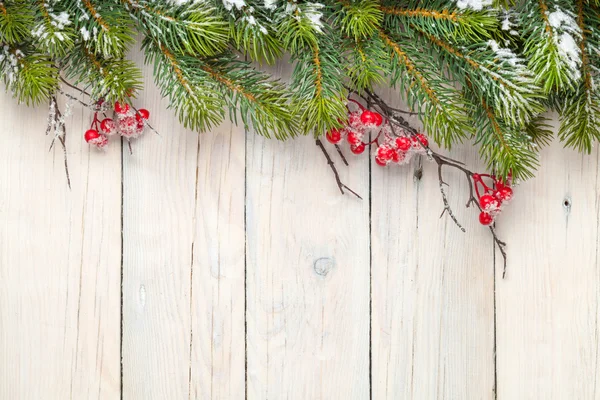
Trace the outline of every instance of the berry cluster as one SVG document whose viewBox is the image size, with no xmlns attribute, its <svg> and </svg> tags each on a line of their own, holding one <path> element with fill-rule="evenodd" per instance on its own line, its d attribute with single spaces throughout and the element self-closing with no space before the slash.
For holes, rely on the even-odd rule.
<svg viewBox="0 0 600 400">
<path fill-rule="evenodd" d="M 104 110 L 102 101 L 97 103 L 97 110 L 94 114 L 94 117 L 90 127 L 85 133 L 84 138 L 89 144 L 94 145 L 99 149 L 105 149 L 108 144 L 108 137 L 117 134 L 129 140 L 141 136 L 147 123 L 146 122 L 150 114 L 148 110 L 142 109 L 135 111 L 126 103 L 115 102 L 114 109 L 115 118 L 104 118 L 101 122 L 98 117 L 98 113 Z"/>
<path fill-rule="evenodd" d="M 511 187 L 512 180 L 510 175 L 506 181 L 492 175 L 484 174 L 473 174 L 472 177 L 479 204 L 482 211 L 479 216 L 479 220 L 481 224 L 487 226 L 492 224 L 503 208 L 513 198 L 513 190 Z M 493 182 L 491 187 L 484 182 L 485 177 Z"/>
<path fill-rule="evenodd" d="M 425 153 L 428 145 L 428 138 L 423 134 L 412 134 L 400 128 L 392 129 L 388 120 L 387 122 L 379 113 L 367 109 L 359 103 L 349 99 L 348 108 L 349 113 L 347 126 L 342 129 L 331 129 L 325 136 L 330 143 L 339 144 L 345 137 L 350 146 L 350 150 L 355 154 L 362 154 L 368 145 L 375 144 L 374 158 L 376 163 L 381 166 L 386 166 L 390 164 L 407 164 L 415 153 Z M 370 143 L 363 140 L 368 133 L 376 136 Z"/>
</svg>

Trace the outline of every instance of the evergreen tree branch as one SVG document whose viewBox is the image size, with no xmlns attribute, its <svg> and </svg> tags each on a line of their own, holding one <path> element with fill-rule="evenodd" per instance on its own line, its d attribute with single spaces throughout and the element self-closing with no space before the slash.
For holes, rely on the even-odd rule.
<svg viewBox="0 0 600 400">
<path fill-rule="evenodd" d="M 423 54 L 419 58 L 420 49 L 416 47 L 412 48 L 408 36 L 396 41 L 384 31 L 380 29 L 379 36 L 388 49 L 392 59 L 391 82 L 393 86 L 399 85 L 411 110 L 417 111 L 428 132 L 432 132 L 437 143 L 443 143 L 447 148 L 457 141 L 461 141 L 465 134 L 472 131 L 472 127 L 468 126 L 466 116 L 462 111 L 464 100 L 458 91 L 449 85 L 447 80 L 434 72 L 429 66 L 435 63 L 427 54 Z M 416 63 L 416 59 L 420 64 L 420 68 Z"/>
</svg>

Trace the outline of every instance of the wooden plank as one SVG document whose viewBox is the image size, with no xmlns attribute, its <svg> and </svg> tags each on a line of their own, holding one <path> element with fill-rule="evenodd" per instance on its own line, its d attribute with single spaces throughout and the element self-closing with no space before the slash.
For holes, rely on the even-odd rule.
<svg viewBox="0 0 600 400">
<path fill-rule="evenodd" d="M 226 399 L 244 397 L 244 247 L 244 189 L 245 137 L 243 129 L 226 124 L 210 133 L 200 135 L 184 129 L 152 83 L 151 68 L 147 67 L 144 71 L 146 89 L 136 106 L 148 108 L 152 114 L 151 121 L 162 136 L 151 133 L 133 143 L 133 155 L 124 153 L 124 319 L 123 392 L 125 398 L 162 399 L 169 398 Z"/>
<path fill-rule="evenodd" d="M 198 135 L 183 129 L 174 112 L 166 108 L 167 104 L 153 83 L 152 67 L 144 67 L 144 89 L 135 103 L 136 107 L 146 107 L 151 113 L 150 122 L 160 132 L 160 136 L 150 132 L 132 143 L 133 155 L 124 150 L 123 160 L 123 397 L 127 399 L 188 399 L 190 380 L 191 309 L 190 305 L 192 250 L 194 231 L 194 206 L 198 149 Z M 143 57 L 138 54 L 134 56 L 140 63 Z"/>
<path fill-rule="evenodd" d="M 561 143 L 556 142 L 542 152 L 542 166 L 535 179 L 525 182 L 516 189 L 514 200 L 499 223 L 499 231 L 508 242 L 509 262 L 506 280 L 501 280 L 501 257 L 497 257 L 497 339 L 498 397 L 504 399 L 529 398 L 543 399 L 587 399 L 600 398 L 598 383 L 598 334 L 600 277 L 598 267 L 598 183 L 599 157 L 597 149 L 589 156 L 581 155 L 574 151 L 563 149 Z"/>
<path fill-rule="evenodd" d="M 298 399 L 369 398 L 369 240 L 368 163 L 366 155 L 350 159 L 351 167 L 344 167 L 332 147 L 327 146 L 339 168 L 341 176 L 346 184 L 364 196 L 365 200 L 341 195 L 323 155 L 310 136 L 279 143 L 249 133 L 247 148 L 247 288 L 247 379 L 249 399 L 283 398 Z"/>
<path fill-rule="evenodd" d="M 83 133 L 91 123 L 91 113 L 78 105 L 72 105 L 74 114 L 66 119 L 68 156 L 72 190 L 68 189 L 60 144 L 49 152 L 51 137 L 45 137 L 47 114 L 45 105 L 34 109 L 19 105 L 5 93 L 0 99 L 1 108 L 0 159 L 0 399 L 118 399 L 120 390 L 120 352 L 121 166 L 120 142 L 112 143 L 106 154 L 92 149 L 83 141 Z"/>
<path fill-rule="evenodd" d="M 494 300 L 493 251 L 489 231 L 478 224 L 478 213 L 464 208 L 468 193 L 468 185 L 464 175 L 444 168 L 445 181 L 449 184 L 447 191 L 453 210 L 468 233 L 462 233 L 447 216 L 440 218 L 443 205 L 438 185 L 437 164 L 423 160 L 423 172 L 421 180 L 414 176 L 419 165 L 415 158 L 410 165 L 382 168 L 373 163 L 372 182 L 372 377 L 373 399 L 493 399 L 494 381 Z M 475 150 L 469 146 L 456 146 L 450 155 L 471 167 L 481 165 Z M 387 92 L 386 96 L 393 104 L 401 105 L 397 95 Z"/>
<path fill-rule="evenodd" d="M 244 206 L 245 197 L 245 128 L 226 123 L 213 132 L 200 135 L 196 189 L 195 228 L 192 279 L 192 340 L 190 372 L 192 399 L 243 399 L 245 392 L 245 332 L 244 319 L 245 309 L 244 286 L 245 260 Z"/>
</svg>

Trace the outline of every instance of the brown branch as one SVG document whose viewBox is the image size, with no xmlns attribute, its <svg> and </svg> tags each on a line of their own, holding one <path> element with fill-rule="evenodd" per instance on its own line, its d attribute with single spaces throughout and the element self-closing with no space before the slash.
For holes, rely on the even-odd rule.
<svg viewBox="0 0 600 400">
<path fill-rule="evenodd" d="M 337 144 L 335 144 L 335 147 L 340 157 L 346 166 L 350 165 L 349 164 L 347 160 L 341 150 L 340 146 Z"/>
<path fill-rule="evenodd" d="M 357 197 L 362 200 L 362 197 L 343 183 L 340 178 L 338 171 L 330 157 L 321 140 L 316 139 L 316 144 L 321 150 L 326 158 L 327 162 L 334 174 L 336 181 L 341 193 L 345 195 L 344 189 L 348 190 L 351 193 Z"/>
</svg>

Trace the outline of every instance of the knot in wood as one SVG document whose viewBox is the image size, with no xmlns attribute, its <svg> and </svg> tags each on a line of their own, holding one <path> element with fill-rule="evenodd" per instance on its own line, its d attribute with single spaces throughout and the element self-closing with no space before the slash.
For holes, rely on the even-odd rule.
<svg viewBox="0 0 600 400">
<path fill-rule="evenodd" d="M 317 275 L 325 277 L 334 268 L 335 264 L 334 260 L 328 257 L 323 257 L 316 260 L 313 265 L 313 268 Z"/>
</svg>

